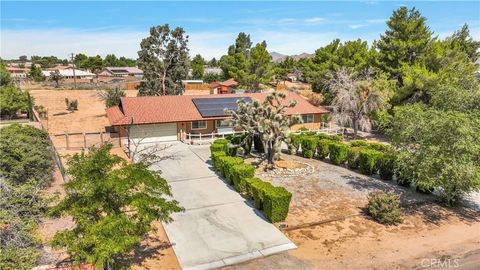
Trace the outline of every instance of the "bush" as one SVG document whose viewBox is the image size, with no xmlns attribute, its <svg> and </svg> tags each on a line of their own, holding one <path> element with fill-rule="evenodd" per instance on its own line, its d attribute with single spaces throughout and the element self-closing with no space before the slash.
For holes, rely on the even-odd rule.
<svg viewBox="0 0 480 270">
<path fill-rule="evenodd" d="M 348 168 L 353 169 L 358 169 L 359 167 L 359 163 L 360 151 L 363 149 L 360 147 L 349 147 L 348 152 L 347 160 L 347 164 Z"/>
<path fill-rule="evenodd" d="M 415 183 L 415 187 L 416 191 L 421 193 L 428 194 L 432 193 L 434 191 L 434 187 L 433 183 L 430 183 L 422 181 L 419 181 Z"/>
<path fill-rule="evenodd" d="M 370 149 L 362 149 L 361 151 L 360 149 L 359 160 L 359 165 L 360 171 L 362 174 L 369 175 L 376 173 L 377 169 L 377 163 L 380 158 L 382 155 L 382 153 L 378 151 Z"/>
<path fill-rule="evenodd" d="M 264 194 L 266 189 L 273 187 L 270 182 L 260 181 L 262 180 L 258 181 L 249 182 L 251 183 L 249 189 L 250 187 L 251 196 L 253 200 L 255 208 L 260 210 L 263 209 L 264 201 Z"/>
<path fill-rule="evenodd" d="M 368 147 L 371 149 L 382 152 L 385 152 L 392 151 L 392 149 L 390 145 L 383 144 L 374 142 L 370 142 Z"/>
<path fill-rule="evenodd" d="M 225 152 L 225 145 L 223 144 L 217 143 L 213 143 L 210 145 L 210 149 L 211 153 L 221 151 Z"/>
<path fill-rule="evenodd" d="M 243 163 L 243 159 L 239 157 L 221 156 L 218 159 L 218 163 L 219 171 L 227 180 L 228 182 L 228 178 L 227 176 L 229 172 L 229 168 L 230 168 L 234 165 L 241 164 Z"/>
<path fill-rule="evenodd" d="M 211 153 L 211 161 L 212 165 L 215 169 L 216 171 L 221 172 L 221 167 L 218 165 L 220 165 L 219 161 L 219 157 L 224 156 L 226 156 L 226 153 L 222 150 L 220 151 L 216 151 Z"/>
<path fill-rule="evenodd" d="M 230 141 L 227 139 L 217 139 L 215 140 L 214 140 L 212 144 L 218 144 L 227 145 Z"/>
<path fill-rule="evenodd" d="M 298 134 L 290 134 L 289 137 L 290 141 L 289 146 L 289 150 L 290 154 L 295 154 L 299 152 L 302 140 L 302 135 Z M 295 150 L 295 152 L 292 151 Z"/>
<path fill-rule="evenodd" d="M 333 143 L 331 140 L 326 139 L 322 139 L 317 142 L 317 157 L 321 159 L 324 159 L 328 157 L 329 153 L 329 145 Z"/>
<path fill-rule="evenodd" d="M 390 180 L 392 179 L 394 174 L 395 158 L 395 153 L 392 151 L 384 153 L 383 154 L 378 160 L 377 166 L 379 170 L 379 174 L 381 179 L 386 180 Z"/>
<path fill-rule="evenodd" d="M 71 100 L 70 100 L 67 98 L 65 98 L 65 101 L 67 109 L 68 110 L 72 112 L 78 110 L 78 101 L 77 99 Z"/>
<path fill-rule="evenodd" d="M 230 143 L 229 143 L 225 145 L 225 151 L 228 156 L 235 157 L 237 155 L 237 151 L 239 147 L 234 144 Z"/>
<path fill-rule="evenodd" d="M 380 223 L 390 225 L 394 225 L 402 222 L 401 214 L 402 216 L 401 210 L 399 206 L 399 199 L 392 193 L 378 192 L 370 194 L 368 200 L 369 200 L 367 208 L 368 212 L 374 219 Z"/>
<path fill-rule="evenodd" d="M 264 202 L 263 206 L 265 215 L 270 222 L 275 222 L 284 221 L 288 214 L 290 201 L 291 201 L 292 194 L 283 187 L 272 187 L 267 188 L 264 192 Z"/>
<path fill-rule="evenodd" d="M 368 147 L 369 145 L 369 143 L 365 140 L 353 140 L 349 142 L 349 145 L 353 147 Z"/>
<path fill-rule="evenodd" d="M 415 166 L 414 161 L 412 156 L 409 152 L 403 151 L 397 153 L 395 161 L 394 169 L 396 177 L 397 184 L 401 185 L 402 186 L 410 186 L 413 181 L 414 181 L 415 177 Z"/>
<path fill-rule="evenodd" d="M 304 136 L 301 141 L 301 144 L 303 157 L 310 158 L 311 158 L 314 156 L 317 145 L 318 140 L 316 137 L 312 136 Z"/>
<path fill-rule="evenodd" d="M 346 162 L 348 154 L 348 145 L 341 143 L 333 143 L 329 145 L 329 158 L 332 163 L 336 165 L 340 165 Z"/>
<path fill-rule="evenodd" d="M 322 140 L 324 139 L 336 142 L 341 142 L 343 140 L 342 136 L 334 135 L 330 135 L 321 133 L 316 135 L 320 140 Z"/>
<path fill-rule="evenodd" d="M 245 179 L 251 178 L 253 177 L 255 172 L 255 168 L 253 165 L 239 164 L 240 165 L 235 165 L 229 170 L 229 174 L 230 180 L 226 180 L 230 183 L 234 182 L 233 183 L 235 187 L 236 190 L 240 192 L 244 192 L 246 191 L 245 186 L 246 188 L 246 184 Z"/>
<path fill-rule="evenodd" d="M 245 191 L 247 196 L 251 198 L 253 201 L 253 194 L 252 190 L 253 186 L 254 185 L 259 182 L 262 182 L 262 180 L 256 177 L 250 177 L 252 178 L 248 178 L 244 179 L 245 187 Z"/>
</svg>

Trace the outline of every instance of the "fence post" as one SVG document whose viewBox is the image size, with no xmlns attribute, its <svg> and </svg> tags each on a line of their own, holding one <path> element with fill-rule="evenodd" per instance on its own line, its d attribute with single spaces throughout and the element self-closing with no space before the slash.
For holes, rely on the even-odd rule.
<svg viewBox="0 0 480 270">
<path fill-rule="evenodd" d="M 199 140 L 202 140 L 202 133 L 199 133 Z"/>
<path fill-rule="evenodd" d="M 67 132 L 65 132 L 66 142 L 66 149 L 69 150 L 69 136 Z"/>
<path fill-rule="evenodd" d="M 100 145 L 103 146 L 104 142 L 103 137 L 103 133 L 101 130 L 100 135 L 100 141 L 101 139 Z"/>
<path fill-rule="evenodd" d="M 87 141 L 85 132 L 83 132 L 84 143 L 84 147 L 86 150 L 87 146 Z"/>
</svg>

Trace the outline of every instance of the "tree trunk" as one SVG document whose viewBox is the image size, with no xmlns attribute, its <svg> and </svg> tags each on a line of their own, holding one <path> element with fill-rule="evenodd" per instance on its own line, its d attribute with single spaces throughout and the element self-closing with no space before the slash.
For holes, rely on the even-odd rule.
<svg viewBox="0 0 480 270">
<path fill-rule="evenodd" d="M 166 76 L 166 70 L 165 68 L 163 73 L 162 80 L 162 91 L 163 95 L 166 95 L 166 91 L 165 87 L 166 88 L 165 84 Z"/>
<path fill-rule="evenodd" d="M 269 169 L 273 169 L 274 162 L 273 157 L 274 159 L 274 147 L 271 141 L 269 141 L 268 144 L 267 158 L 268 162 L 267 167 Z"/>
<path fill-rule="evenodd" d="M 354 136 L 354 140 L 357 136 L 358 126 L 357 120 L 355 119 L 354 118 L 352 122 L 353 126 L 354 132 L 353 138 Z"/>
</svg>

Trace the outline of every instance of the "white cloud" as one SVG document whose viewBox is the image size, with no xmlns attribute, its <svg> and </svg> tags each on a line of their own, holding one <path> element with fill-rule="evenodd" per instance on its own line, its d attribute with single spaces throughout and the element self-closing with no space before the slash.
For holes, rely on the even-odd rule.
<svg viewBox="0 0 480 270">
<path fill-rule="evenodd" d="M 348 27 L 352 29 L 356 29 L 368 26 L 367 24 L 351 24 L 353 25 L 348 25 Z"/>
<path fill-rule="evenodd" d="M 314 18 L 309 18 L 304 20 L 305 23 L 308 24 L 320 24 L 326 22 L 326 19 L 325 18 L 317 17 L 312 17 Z"/>
<path fill-rule="evenodd" d="M 42 56 L 53 55 L 66 59 L 70 53 L 84 53 L 88 55 L 94 55 L 98 54 L 102 56 L 111 53 L 121 56 L 136 58 L 140 40 L 148 35 L 148 31 L 118 31 L 114 30 L 94 31 L 68 29 L 32 30 L 1 30 L 0 35 L 1 40 L 0 57 L 7 59 L 17 58 L 21 55 L 38 55 Z M 361 38 L 370 42 L 377 38 L 379 33 L 370 33 L 366 34 L 352 33 L 320 32 L 298 31 L 272 31 L 257 29 L 249 32 L 255 45 L 263 40 L 267 41 L 269 51 L 274 51 L 284 54 L 297 54 L 305 52 L 311 53 L 320 47 L 329 43 L 336 38 L 347 40 Z M 233 31 L 187 31 L 189 38 L 190 55 L 200 54 L 208 59 L 214 57 L 218 58 L 227 52 L 228 46 L 234 42 L 237 32 Z"/>
<path fill-rule="evenodd" d="M 367 19 L 366 22 L 370 24 L 384 23 L 388 20 L 386 19 Z"/>
</svg>

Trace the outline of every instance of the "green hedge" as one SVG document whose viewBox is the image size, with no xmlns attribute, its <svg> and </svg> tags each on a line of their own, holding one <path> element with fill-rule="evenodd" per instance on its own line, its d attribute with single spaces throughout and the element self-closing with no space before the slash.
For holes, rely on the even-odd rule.
<svg viewBox="0 0 480 270">
<path fill-rule="evenodd" d="M 246 190 L 246 186 L 245 179 L 251 178 L 254 177 L 255 169 L 254 165 L 240 164 L 239 165 L 235 165 L 228 171 L 230 171 L 229 175 L 230 179 L 226 181 L 234 184 L 236 190 L 240 192 L 245 192 Z"/>
<path fill-rule="evenodd" d="M 295 154 L 299 152 L 302 140 L 302 135 L 298 134 L 290 134 L 289 137 L 290 140 L 289 147 L 290 154 Z"/>
<path fill-rule="evenodd" d="M 360 172 L 363 174 L 370 175 L 374 174 L 377 170 L 377 163 L 380 158 L 381 158 L 382 154 L 381 152 L 371 149 L 363 149 L 360 151 L 359 162 Z"/>
<path fill-rule="evenodd" d="M 229 169 L 233 166 L 238 164 L 242 164 L 244 162 L 242 158 L 238 157 L 222 156 L 221 155 L 218 159 L 218 164 L 219 170 L 218 170 L 227 180 L 228 181 L 227 177 L 229 172 Z"/>
<path fill-rule="evenodd" d="M 368 146 L 371 149 L 382 152 L 387 152 L 392 150 L 392 147 L 389 145 L 374 142 L 370 142 Z"/>
<path fill-rule="evenodd" d="M 317 157 L 321 159 L 324 159 L 328 157 L 329 153 L 329 145 L 335 142 L 332 141 L 327 139 L 322 139 L 317 142 Z"/>
<path fill-rule="evenodd" d="M 272 187 L 265 188 L 263 196 L 264 202 L 263 207 L 265 215 L 270 222 L 277 222 L 285 220 L 288 214 L 289 206 L 291 200 L 292 194 L 283 187 Z"/>
<path fill-rule="evenodd" d="M 331 135 L 320 133 L 321 134 L 317 134 L 316 137 L 320 140 L 324 139 L 337 142 L 341 142 L 343 139 L 343 137 L 341 136 L 335 135 Z"/>
<path fill-rule="evenodd" d="M 347 162 L 347 167 L 351 169 L 358 169 L 359 167 L 359 161 L 360 151 L 363 149 L 360 147 L 355 146 L 353 147 L 349 147 L 348 151 Z"/>
<path fill-rule="evenodd" d="M 226 156 L 226 154 L 223 150 L 221 151 L 215 151 L 211 153 L 211 161 L 212 165 L 215 169 L 216 170 L 220 172 L 221 170 L 221 168 L 219 166 L 219 160 L 218 162 L 219 157 L 224 156 Z"/>
<path fill-rule="evenodd" d="M 379 174 L 381 179 L 386 180 L 390 180 L 393 178 L 394 172 L 395 160 L 395 156 L 394 152 L 386 152 L 379 158 L 377 166 L 379 170 Z"/>
<path fill-rule="evenodd" d="M 301 143 L 303 157 L 310 158 L 312 158 L 314 155 L 316 150 L 318 139 L 317 137 L 311 136 L 306 136 L 302 138 Z"/>
<path fill-rule="evenodd" d="M 230 141 L 227 139 L 218 139 L 214 140 L 212 144 L 220 144 L 225 145 L 229 143 Z"/>
<path fill-rule="evenodd" d="M 352 147 L 369 147 L 369 142 L 368 142 L 365 140 L 353 140 L 349 142 L 349 145 Z"/>
<path fill-rule="evenodd" d="M 269 188 L 272 187 L 271 183 L 263 181 L 259 180 L 261 181 L 257 181 L 249 182 L 247 189 L 250 193 L 250 195 L 253 200 L 255 208 L 259 209 L 259 210 L 263 209 L 264 201 L 264 191 Z"/>
<path fill-rule="evenodd" d="M 225 151 L 225 144 L 216 143 L 212 143 L 210 146 L 210 149 L 211 153 L 221 151 Z"/>
<path fill-rule="evenodd" d="M 348 145 L 341 143 L 333 143 L 329 145 L 329 158 L 332 163 L 336 165 L 340 165 L 346 162 L 347 161 L 348 151 Z"/>
</svg>

